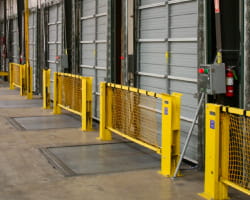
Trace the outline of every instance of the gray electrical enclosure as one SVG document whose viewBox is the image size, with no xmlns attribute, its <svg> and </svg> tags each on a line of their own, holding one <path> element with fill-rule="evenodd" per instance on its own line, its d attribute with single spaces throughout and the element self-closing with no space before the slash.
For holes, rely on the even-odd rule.
<svg viewBox="0 0 250 200">
<path fill-rule="evenodd" d="M 210 95 L 218 94 L 222 94 L 226 93 L 226 89 L 225 64 L 223 63 L 221 64 L 201 65 L 199 69 L 199 85 L 202 93 L 203 92 L 204 92 Z"/>
</svg>

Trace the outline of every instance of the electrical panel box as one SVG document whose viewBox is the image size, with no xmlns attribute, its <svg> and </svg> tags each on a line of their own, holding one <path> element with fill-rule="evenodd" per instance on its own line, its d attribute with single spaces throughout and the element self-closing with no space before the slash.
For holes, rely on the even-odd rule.
<svg viewBox="0 0 250 200">
<path fill-rule="evenodd" d="M 69 66 L 68 61 L 68 55 L 63 54 L 62 56 L 61 54 L 61 64 L 63 72 L 67 71 L 69 67 L 68 64 Z"/>
<path fill-rule="evenodd" d="M 210 95 L 219 94 L 225 94 L 226 92 L 226 73 L 225 64 L 223 63 L 221 64 L 215 64 L 205 65 L 201 65 L 198 70 L 199 74 L 198 83 L 199 81 L 199 87 L 201 92 L 204 92 Z"/>
</svg>

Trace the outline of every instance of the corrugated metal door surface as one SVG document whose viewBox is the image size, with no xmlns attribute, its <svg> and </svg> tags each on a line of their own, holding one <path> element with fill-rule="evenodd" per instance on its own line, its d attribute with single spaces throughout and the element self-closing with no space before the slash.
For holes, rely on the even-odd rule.
<svg viewBox="0 0 250 200">
<path fill-rule="evenodd" d="M 94 118 L 99 118 L 99 88 L 100 82 L 104 81 L 106 77 L 107 68 L 106 64 L 107 42 L 107 0 L 82 0 L 81 9 L 81 39 L 80 44 L 81 48 L 81 58 L 80 62 L 81 72 L 83 76 L 89 76 L 94 77 L 93 82 L 93 112 Z"/>
<path fill-rule="evenodd" d="M 54 72 L 62 71 L 61 70 L 60 65 L 60 57 L 62 54 L 62 4 L 61 3 L 57 4 L 56 4 L 49 7 L 48 18 L 48 65 L 51 70 L 51 99 L 53 100 L 53 86 L 54 80 L 53 82 L 54 76 Z"/>
<path fill-rule="evenodd" d="M 10 20 L 10 33 L 11 49 L 11 55 L 9 55 L 11 58 L 11 62 L 18 63 L 19 63 L 20 59 L 19 61 L 19 36 L 18 23 L 18 19 L 16 18 L 14 18 Z"/>
<path fill-rule="evenodd" d="M 30 65 L 33 69 L 33 91 L 37 91 L 37 86 L 38 88 L 37 81 L 38 68 L 37 63 L 37 13 L 35 12 L 30 12 L 29 19 L 29 57 Z"/>
<path fill-rule="evenodd" d="M 163 0 L 141 0 L 138 6 L 138 19 L 139 31 L 137 35 L 138 57 L 138 69 L 137 74 L 139 87 L 152 91 L 169 93 L 176 92 L 182 93 L 182 109 L 181 116 L 182 120 L 181 124 L 182 128 L 182 144 L 183 144 L 195 113 L 195 110 L 197 106 L 197 99 L 193 97 L 197 90 L 197 39 L 198 5 L 196 0 L 171 0 L 167 1 Z M 197 128 L 196 126 L 195 128 L 193 136 L 186 154 L 188 158 L 197 161 L 198 159 L 198 151 Z"/>
</svg>

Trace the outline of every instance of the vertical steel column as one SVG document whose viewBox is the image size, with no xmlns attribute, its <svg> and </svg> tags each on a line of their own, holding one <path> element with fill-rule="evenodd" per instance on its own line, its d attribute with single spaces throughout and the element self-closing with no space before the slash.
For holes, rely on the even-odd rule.
<svg viewBox="0 0 250 200">
<path fill-rule="evenodd" d="M 55 20 L 56 28 L 56 39 L 55 43 L 56 47 L 56 62 L 55 60 L 56 68 L 56 72 L 61 72 L 63 71 L 59 70 L 59 65 L 58 67 L 59 61 L 58 62 L 59 58 L 58 52 L 59 54 L 58 47 L 59 43 L 58 38 L 58 33 L 59 33 L 58 31 L 59 27 L 58 29 L 59 17 L 59 5 L 61 4 L 57 4 L 55 5 L 56 7 L 56 22 Z M 63 35 L 61 31 L 61 36 Z M 60 30 L 63 31 L 63 30 L 64 29 Z M 62 46 L 61 47 L 62 49 Z"/>
<path fill-rule="evenodd" d="M 110 115 L 112 120 L 111 111 L 109 114 L 109 109 L 111 106 L 112 102 L 109 102 L 109 98 L 110 99 L 107 94 L 107 89 L 106 85 L 108 85 L 104 82 L 101 82 L 100 85 L 100 130 L 100 134 L 98 138 L 99 140 L 106 141 L 112 140 L 112 136 L 111 131 L 110 131 L 106 128 L 107 122 L 110 118 Z"/>
<path fill-rule="evenodd" d="M 140 25 L 141 19 L 140 21 L 141 16 L 141 12 L 139 8 L 139 7 L 141 4 L 141 0 L 137 0 L 139 1 L 136 1 L 136 18 L 137 16 L 136 23 L 136 53 L 136 81 L 137 87 L 141 88 L 140 87 L 140 75 L 137 74 L 137 72 L 141 71 L 141 67 L 140 62 L 141 58 L 140 53 L 141 43 L 139 42 L 140 36 Z"/>
<path fill-rule="evenodd" d="M 98 10 L 98 2 L 99 4 L 98 0 L 95 0 L 95 11 L 94 15 L 95 29 L 94 48 L 94 68 L 95 84 L 95 89 L 94 93 L 95 98 L 94 107 L 95 108 L 94 111 L 94 116 L 97 116 L 97 106 L 98 100 L 97 102 L 98 94 L 97 96 L 98 90 L 98 77 L 97 68 L 96 68 L 98 63 L 97 59 L 98 53 L 98 46 L 97 42 L 98 38 L 98 32 L 97 34 L 98 29 L 98 25 L 97 18 L 98 12 L 97 14 Z"/>
<path fill-rule="evenodd" d="M 27 83 L 26 87 L 27 93 L 27 99 L 32 99 L 32 72 L 29 61 L 29 11 L 28 0 L 25 0 L 25 29 L 24 27 L 25 35 L 25 48 L 26 66 L 26 83 Z"/>
<path fill-rule="evenodd" d="M 221 105 L 207 104 L 206 107 L 206 137 L 205 164 L 206 162 L 205 171 L 205 177 L 204 192 L 199 195 L 209 200 L 213 199 L 220 200 L 229 199 L 228 195 L 227 186 L 220 182 L 220 165 L 219 165 L 221 157 L 220 154 L 220 142 L 221 144 L 220 135 L 220 113 Z"/>
<path fill-rule="evenodd" d="M 166 93 L 169 94 L 170 94 L 170 81 L 168 77 L 170 74 L 171 73 L 170 70 L 169 55 L 170 57 L 169 50 L 170 52 L 170 47 L 168 39 L 170 36 L 170 25 L 169 27 L 170 21 L 170 8 L 169 8 L 170 6 L 167 0 L 166 5 L 166 14 L 167 12 L 166 17 L 167 17 L 166 21 L 167 25 L 165 26 L 167 26 L 167 30 L 166 37 L 167 38 L 166 43 L 166 49 L 165 53 L 166 65 Z"/>
</svg>

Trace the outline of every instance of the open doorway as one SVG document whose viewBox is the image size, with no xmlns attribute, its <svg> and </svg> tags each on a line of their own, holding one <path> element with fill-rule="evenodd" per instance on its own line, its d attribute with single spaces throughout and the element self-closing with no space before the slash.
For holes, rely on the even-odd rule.
<svg viewBox="0 0 250 200">
<path fill-rule="evenodd" d="M 111 4 L 111 48 L 111 64 L 111 81 L 118 84 L 128 85 L 133 86 L 134 84 L 134 69 L 135 63 L 134 54 L 135 42 L 134 37 L 135 33 L 134 26 L 134 8 L 135 0 L 113 0 Z"/>
<path fill-rule="evenodd" d="M 122 10 L 123 12 L 122 5 L 123 0 L 113 0 L 111 4 L 111 82 L 119 84 L 121 83 L 121 71 L 122 67 L 121 63 L 122 47 Z"/>
<path fill-rule="evenodd" d="M 242 1 L 236 0 L 220 0 L 221 26 L 222 52 L 222 62 L 225 63 L 227 68 L 233 67 L 234 75 L 234 90 L 232 98 L 225 95 L 211 96 L 209 98 L 209 102 L 213 102 L 231 106 L 240 107 L 241 97 L 241 79 L 243 76 L 243 69 L 242 56 L 241 45 L 242 37 L 241 39 L 242 25 L 242 11 L 241 13 L 242 5 L 241 7 Z M 208 12 L 207 19 L 208 28 L 207 34 L 208 56 L 208 63 L 215 63 L 217 49 L 216 48 L 216 36 L 215 9 L 214 0 L 208 0 L 207 3 Z"/>
</svg>

